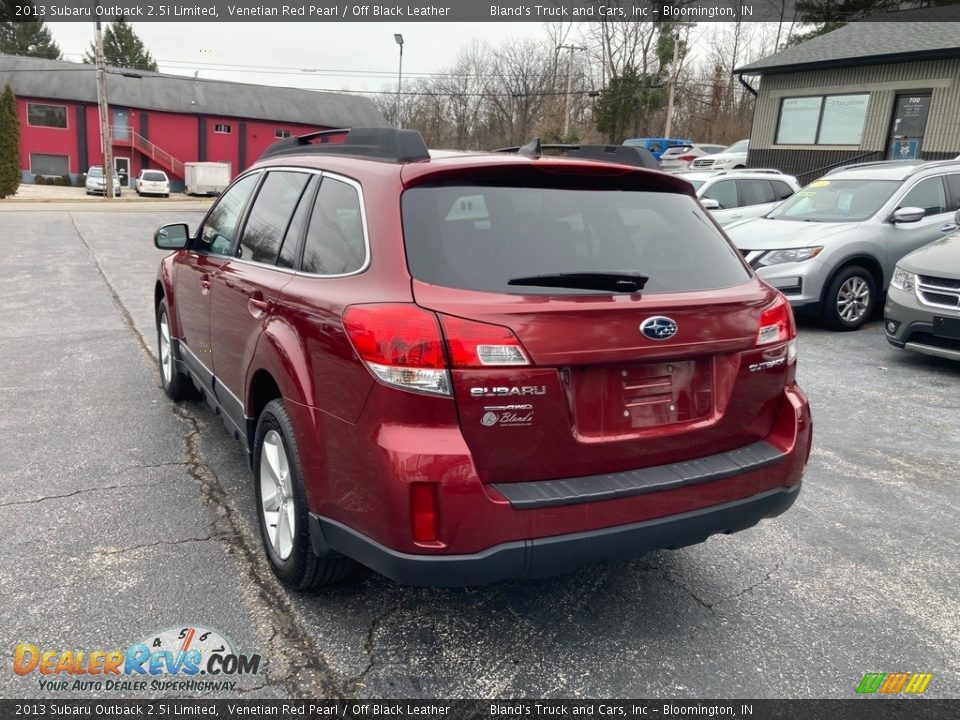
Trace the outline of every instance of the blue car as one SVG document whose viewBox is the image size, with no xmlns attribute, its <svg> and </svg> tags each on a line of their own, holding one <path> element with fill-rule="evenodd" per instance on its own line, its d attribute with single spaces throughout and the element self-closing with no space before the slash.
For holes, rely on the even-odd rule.
<svg viewBox="0 0 960 720">
<path fill-rule="evenodd" d="M 662 154 L 668 148 L 681 145 L 693 145 L 692 140 L 660 138 L 632 138 L 624 141 L 622 145 L 643 147 L 652 153 L 654 157 L 659 161 Z"/>
</svg>

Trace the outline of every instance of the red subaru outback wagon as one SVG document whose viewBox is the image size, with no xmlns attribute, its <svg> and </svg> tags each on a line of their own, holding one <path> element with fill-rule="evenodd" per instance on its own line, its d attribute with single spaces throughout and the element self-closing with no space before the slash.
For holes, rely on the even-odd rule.
<svg viewBox="0 0 960 720">
<path fill-rule="evenodd" d="M 812 439 L 809 405 L 795 381 L 795 327 L 789 303 L 754 274 L 681 178 L 660 173 L 641 150 L 619 146 L 568 146 L 557 156 L 536 141 L 509 153 L 430 153 L 414 130 L 354 129 L 291 138 L 275 144 L 217 200 L 194 235 L 182 224 L 159 228 L 154 243 L 174 252 L 162 260 L 155 297 L 162 384 L 174 400 L 199 391 L 249 453 L 265 552 L 277 576 L 291 588 L 306 589 L 338 580 L 357 562 L 405 584 L 466 585 L 563 572 L 582 564 L 634 557 L 654 549 L 681 547 L 742 529 L 785 511 L 797 498 Z"/>
</svg>

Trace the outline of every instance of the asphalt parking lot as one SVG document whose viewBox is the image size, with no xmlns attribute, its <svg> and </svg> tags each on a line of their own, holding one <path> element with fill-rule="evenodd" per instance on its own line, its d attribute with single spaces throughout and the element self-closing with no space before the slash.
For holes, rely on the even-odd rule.
<svg viewBox="0 0 960 720">
<path fill-rule="evenodd" d="M 801 325 L 799 379 L 813 406 L 815 444 L 800 500 L 787 514 L 737 535 L 713 538 L 697 547 L 655 553 L 625 565 L 582 568 L 572 576 L 455 590 L 412 589 L 368 573 L 316 595 L 289 595 L 274 580 L 261 554 L 250 475 L 242 450 L 204 404 L 173 405 L 162 392 L 156 371 L 152 292 L 159 253 L 151 244 L 152 231 L 164 222 L 200 220 L 200 210 L 162 211 L 148 204 L 135 211 L 0 211 L 0 530 L 5 541 L 0 549 L 0 647 L 3 653 L 0 697 L 43 697 L 35 678 L 12 673 L 12 648 L 23 641 L 54 649 L 123 647 L 160 629 L 196 624 L 221 630 L 243 652 L 263 654 L 266 670 L 223 695 L 310 697 L 851 697 L 864 672 L 933 672 L 928 697 L 960 696 L 960 602 L 957 591 L 960 539 L 958 478 L 960 365 L 907 354 L 886 345 L 879 321 L 854 334 L 836 334 Z M 104 692 L 112 696 L 143 696 L 135 692 Z"/>
</svg>

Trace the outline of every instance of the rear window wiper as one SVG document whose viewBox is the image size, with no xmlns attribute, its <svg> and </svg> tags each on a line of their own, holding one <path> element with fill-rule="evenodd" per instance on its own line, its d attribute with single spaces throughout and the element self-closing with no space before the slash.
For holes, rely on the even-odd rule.
<svg viewBox="0 0 960 720">
<path fill-rule="evenodd" d="M 508 285 L 515 286 L 533 286 L 567 288 L 632 293 L 641 291 L 649 279 L 647 275 L 637 272 L 582 272 L 578 273 L 564 273 L 548 274 L 520 277 L 508 280 Z"/>
</svg>

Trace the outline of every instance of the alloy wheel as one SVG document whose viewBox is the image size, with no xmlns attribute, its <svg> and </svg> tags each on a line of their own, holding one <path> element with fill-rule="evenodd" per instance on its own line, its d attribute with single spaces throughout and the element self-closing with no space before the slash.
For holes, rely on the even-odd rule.
<svg viewBox="0 0 960 720">
<path fill-rule="evenodd" d="M 851 276 L 840 286 L 836 300 L 838 314 L 845 322 L 852 323 L 860 321 L 867 312 L 870 302 L 870 290 L 868 284 L 861 276 Z"/>
<path fill-rule="evenodd" d="M 260 458 L 260 476 L 261 504 L 264 522 L 272 549 L 281 561 L 289 558 L 293 549 L 295 533 L 295 504 L 289 463 L 281 435 L 275 430 L 271 429 L 264 436 Z"/>
</svg>

